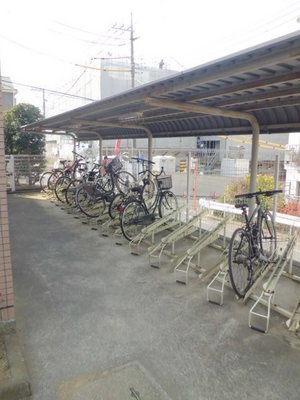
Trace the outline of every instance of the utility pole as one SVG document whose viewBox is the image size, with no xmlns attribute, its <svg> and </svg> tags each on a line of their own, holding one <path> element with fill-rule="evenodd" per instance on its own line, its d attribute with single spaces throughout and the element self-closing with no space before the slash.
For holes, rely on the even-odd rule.
<svg viewBox="0 0 300 400">
<path fill-rule="evenodd" d="M 133 17 L 131 12 L 131 16 L 130 35 L 130 40 L 131 58 L 131 87 L 134 88 L 135 86 L 135 69 L 134 52 L 134 40 L 136 40 L 136 38 L 134 38 L 133 21 Z"/>
<path fill-rule="evenodd" d="M 138 39 L 138 37 L 134 37 L 133 18 L 132 12 L 131 14 L 131 19 L 130 26 L 125 27 L 124 25 L 119 26 L 113 25 L 112 29 L 118 30 L 124 32 L 129 32 L 130 34 L 130 60 L 131 84 L 131 88 L 135 88 L 135 69 L 134 50 L 134 41 Z"/>
<path fill-rule="evenodd" d="M 130 34 L 130 62 L 131 84 L 131 88 L 135 88 L 135 70 L 134 49 L 134 41 L 139 38 L 138 37 L 134 37 L 133 18 L 133 16 L 131 12 L 131 17 L 130 26 L 128 27 L 124 27 L 124 25 L 117 27 L 115 24 L 113 27 L 114 29 L 119 30 L 123 32 L 129 32 Z M 134 151 L 136 148 L 136 139 L 132 139 L 132 150 Z"/>
<path fill-rule="evenodd" d="M 42 88 L 42 97 L 43 101 L 42 99 L 43 103 L 43 117 L 46 118 L 46 101 L 45 94 L 45 90 L 46 89 Z"/>
</svg>

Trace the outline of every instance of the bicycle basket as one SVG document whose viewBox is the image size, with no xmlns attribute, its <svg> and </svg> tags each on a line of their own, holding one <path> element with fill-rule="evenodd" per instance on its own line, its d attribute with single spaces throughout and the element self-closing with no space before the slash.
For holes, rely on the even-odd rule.
<svg viewBox="0 0 300 400">
<path fill-rule="evenodd" d="M 123 165 L 121 161 L 116 157 L 109 163 L 107 167 L 107 171 L 110 173 L 116 173 L 122 169 Z"/>
<path fill-rule="evenodd" d="M 171 189 L 172 187 L 172 177 L 170 176 L 163 176 L 158 178 L 157 177 L 158 186 L 159 188 L 164 190 Z"/>
<path fill-rule="evenodd" d="M 96 172 L 94 171 L 90 171 L 88 174 L 88 181 L 94 181 L 95 180 Z"/>
</svg>

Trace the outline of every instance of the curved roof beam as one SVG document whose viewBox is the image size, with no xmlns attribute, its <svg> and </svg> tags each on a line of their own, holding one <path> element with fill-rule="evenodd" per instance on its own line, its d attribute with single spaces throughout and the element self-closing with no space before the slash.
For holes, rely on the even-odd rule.
<svg viewBox="0 0 300 400">
<path fill-rule="evenodd" d="M 216 116 L 222 116 L 231 118 L 242 119 L 247 120 L 251 125 L 253 134 L 252 135 L 251 162 L 251 171 L 249 191 L 254 193 L 256 189 L 257 165 L 258 165 L 258 155 L 259 141 L 260 127 L 258 122 L 254 115 L 249 113 L 215 107 L 201 105 L 160 99 L 155 98 L 151 97 L 147 97 L 143 99 L 145 103 L 148 104 L 159 107 L 164 107 L 173 109 L 186 111 L 205 114 Z M 254 206 L 254 202 L 252 202 L 251 209 L 253 210 Z"/>
</svg>

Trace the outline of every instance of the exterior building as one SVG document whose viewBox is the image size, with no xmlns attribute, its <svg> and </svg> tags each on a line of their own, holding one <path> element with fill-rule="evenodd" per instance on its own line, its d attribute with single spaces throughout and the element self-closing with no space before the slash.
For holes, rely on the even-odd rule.
<svg viewBox="0 0 300 400">
<path fill-rule="evenodd" d="M 290 133 L 289 138 L 288 149 L 285 155 L 286 184 L 285 191 L 291 198 L 300 199 L 300 133 Z"/>
<path fill-rule="evenodd" d="M 17 93 L 17 91 L 14 87 L 9 77 L 2 76 L 1 78 L 3 103 L 3 111 L 4 111 L 16 105 L 16 101 L 15 97 Z"/>
<path fill-rule="evenodd" d="M 7 329 L 4 327 L 11 324 L 14 325 L 14 320 L 15 316 L 14 309 L 14 299 L 13 282 L 12 269 L 10 245 L 8 218 L 8 210 L 6 186 L 7 184 L 6 169 L 4 140 L 3 109 L 3 100 L 4 96 L 7 91 L 3 93 L 2 90 L 1 79 L 0 84 L 0 331 Z M 11 95 L 5 98 L 7 99 L 11 99 Z M 10 89 L 10 93 L 14 90 Z"/>
</svg>

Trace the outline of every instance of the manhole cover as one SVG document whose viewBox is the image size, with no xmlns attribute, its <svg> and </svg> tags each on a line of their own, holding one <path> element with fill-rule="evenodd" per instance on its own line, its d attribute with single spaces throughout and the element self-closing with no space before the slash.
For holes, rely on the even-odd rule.
<svg viewBox="0 0 300 400">
<path fill-rule="evenodd" d="M 60 400 L 145 400 L 171 400 L 169 396 L 165 393 L 149 374 L 137 361 L 120 367 L 102 372 L 83 375 L 77 377 L 69 381 L 63 383 L 59 388 Z"/>
</svg>

